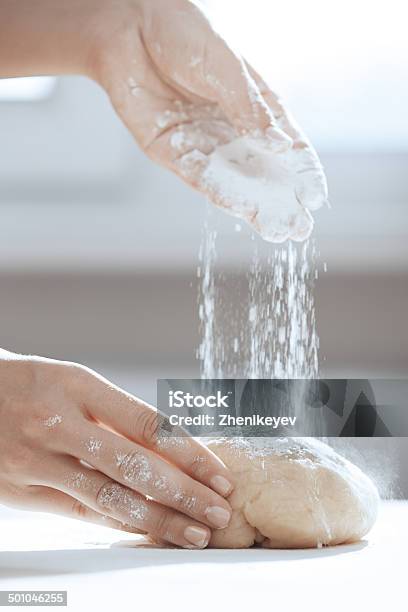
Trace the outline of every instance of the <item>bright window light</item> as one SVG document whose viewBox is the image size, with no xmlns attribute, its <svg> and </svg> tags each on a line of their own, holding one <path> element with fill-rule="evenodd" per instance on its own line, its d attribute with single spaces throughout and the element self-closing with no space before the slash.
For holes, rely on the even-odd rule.
<svg viewBox="0 0 408 612">
<path fill-rule="evenodd" d="M 45 99 L 49 97 L 54 89 L 56 79 L 53 77 L 25 77 L 23 78 L 0 79 L 0 101 L 36 101 Z"/>
<path fill-rule="evenodd" d="M 326 149 L 342 150 L 408 150 L 408 82 L 407 73 L 408 39 L 406 35 L 407 10 L 402 0 L 307 0 L 286 0 L 279 2 L 268 0 L 204 0 L 219 30 L 226 35 L 227 39 L 250 60 L 273 88 L 282 94 L 290 108 L 318 145 Z"/>
</svg>

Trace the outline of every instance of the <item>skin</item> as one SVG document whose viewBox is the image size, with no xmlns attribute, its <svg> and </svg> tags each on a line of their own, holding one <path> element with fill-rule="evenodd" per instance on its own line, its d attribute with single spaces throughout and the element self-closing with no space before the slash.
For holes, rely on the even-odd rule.
<svg viewBox="0 0 408 612">
<path fill-rule="evenodd" d="M 327 188 L 325 176 L 315 150 L 277 96 L 250 65 L 215 31 L 200 4 L 192 0 L 39 0 L 3 0 L 0 4 L 0 76 L 6 77 L 35 75 L 80 74 L 91 78 L 105 89 L 115 110 L 142 149 L 151 159 L 175 173 L 190 186 L 202 192 L 216 205 L 241 218 L 243 214 L 238 203 L 233 201 L 206 181 L 205 176 L 209 155 L 218 147 L 245 135 L 260 139 L 273 155 L 280 155 L 293 148 L 297 166 L 294 190 L 297 202 L 297 212 L 304 226 L 300 234 L 289 213 L 284 222 L 288 227 L 274 241 L 306 239 L 312 231 L 313 219 L 311 213 L 327 203 Z M 243 217 L 255 230 L 262 233 L 257 212 L 251 212 Z"/>
<path fill-rule="evenodd" d="M 173 438 L 163 435 L 161 428 L 162 420 L 154 408 L 117 387 L 94 372 L 78 364 L 17 355 L 0 350 L 0 501 L 7 505 L 24 509 L 56 512 L 119 529 L 149 534 L 162 540 L 185 547 L 205 547 L 213 529 L 221 528 L 229 522 L 231 509 L 224 497 L 232 490 L 230 472 L 212 452 L 190 437 Z"/>
<path fill-rule="evenodd" d="M 195 188 L 207 192 L 202 177 L 207 157 L 218 145 L 227 143 L 241 134 L 262 137 L 275 154 L 292 148 L 305 151 L 311 162 L 313 188 L 310 193 L 300 184 L 299 195 L 303 207 L 313 210 L 322 205 L 326 198 L 320 166 L 313 150 L 277 97 L 241 56 L 234 52 L 213 28 L 199 4 L 187 0 L 2 0 L 0 4 L 0 77 L 76 74 L 91 78 L 104 88 L 114 108 L 147 155 Z M 225 528 L 230 516 L 230 504 L 223 498 L 231 492 L 231 475 L 220 460 L 197 442 L 184 437 L 182 447 L 157 440 L 157 414 L 154 409 L 80 365 L 32 357 L 23 357 L 4 351 L 0 355 L 0 501 L 18 507 L 58 512 L 118 528 L 144 532 L 181 546 L 207 546 L 212 528 Z M 207 193 L 214 203 L 234 213 L 234 202 L 226 201 L 211 191 Z M 307 163 L 301 175 L 305 178 L 310 170 Z M 256 218 L 248 218 L 249 222 L 256 228 Z"/>
</svg>

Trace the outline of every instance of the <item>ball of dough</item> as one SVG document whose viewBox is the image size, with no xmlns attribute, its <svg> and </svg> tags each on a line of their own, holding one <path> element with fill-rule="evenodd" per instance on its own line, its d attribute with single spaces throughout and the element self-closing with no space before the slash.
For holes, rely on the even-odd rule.
<svg viewBox="0 0 408 612">
<path fill-rule="evenodd" d="M 376 519 L 380 497 L 375 485 L 362 471 L 325 444 L 311 438 L 261 438 L 235 438 L 212 441 L 208 446 L 231 470 L 235 478 L 235 488 L 229 498 L 233 511 L 231 522 L 226 529 L 214 531 L 210 543 L 211 548 L 247 548 L 257 543 L 268 548 L 306 548 L 326 546 L 357 541 L 369 531 Z"/>
</svg>

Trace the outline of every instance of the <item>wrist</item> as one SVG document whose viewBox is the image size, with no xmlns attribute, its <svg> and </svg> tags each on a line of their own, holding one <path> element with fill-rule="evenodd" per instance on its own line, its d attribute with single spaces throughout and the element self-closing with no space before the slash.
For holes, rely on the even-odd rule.
<svg viewBox="0 0 408 612">
<path fill-rule="evenodd" d="M 87 54 L 86 74 L 105 88 L 110 85 L 118 66 L 124 61 L 128 61 L 128 53 L 142 20 L 143 0 L 97 0 L 97 7 L 92 18 L 92 29 L 91 40 Z M 132 59 L 137 60 L 137 52 Z"/>
<path fill-rule="evenodd" d="M 30 0 L 3 0 L 0 5 L 0 77 L 9 77 L 68 74 L 80 74 L 92 77 L 95 52 L 98 39 L 98 31 L 101 27 L 105 5 L 112 3 L 107 0 L 38 0 L 34 2 Z"/>
</svg>

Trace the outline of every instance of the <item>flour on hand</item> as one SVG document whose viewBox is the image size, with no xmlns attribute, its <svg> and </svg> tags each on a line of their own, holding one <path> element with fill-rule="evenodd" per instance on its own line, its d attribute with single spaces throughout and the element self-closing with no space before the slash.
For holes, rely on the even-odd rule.
<svg viewBox="0 0 408 612">
<path fill-rule="evenodd" d="M 238 134 L 216 106 L 201 107 L 199 112 L 195 109 L 190 121 L 178 125 L 171 137 L 171 145 L 177 156 L 177 167 L 186 181 L 195 184 L 198 189 L 208 195 L 212 202 L 231 214 L 248 222 L 265 240 L 275 243 L 281 243 L 287 240 L 304 241 L 312 234 L 314 222 L 310 211 L 315 211 L 327 202 L 327 183 L 319 158 L 307 139 L 301 132 L 291 148 L 277 146 L 276 140 L 268 137 L 268 129 L 264 134 L 259 131 L 243 135 Z M 183 122 L 190 111 L 184 109 Z"/>
<path fill-rule="evenodd" d="M 301 203 L 296 194 L 297 178 L 297 168 L 299 160 L 299 150 L 293 149 L 282 152 L 271 150 L 267 138 L 244 136 L 235 139 L 231 143 L 218 147 L 209 157 L 208 164 L 202 176 L 202 183 L 213 200 L 232 214 L 249 222 L 253 227 L 265 240 L 276 243 L 280 243 L 290 239 L 297 241 L 307 240 L 313 229 L 313 219 L 309 211 Z"/>
</svg>

